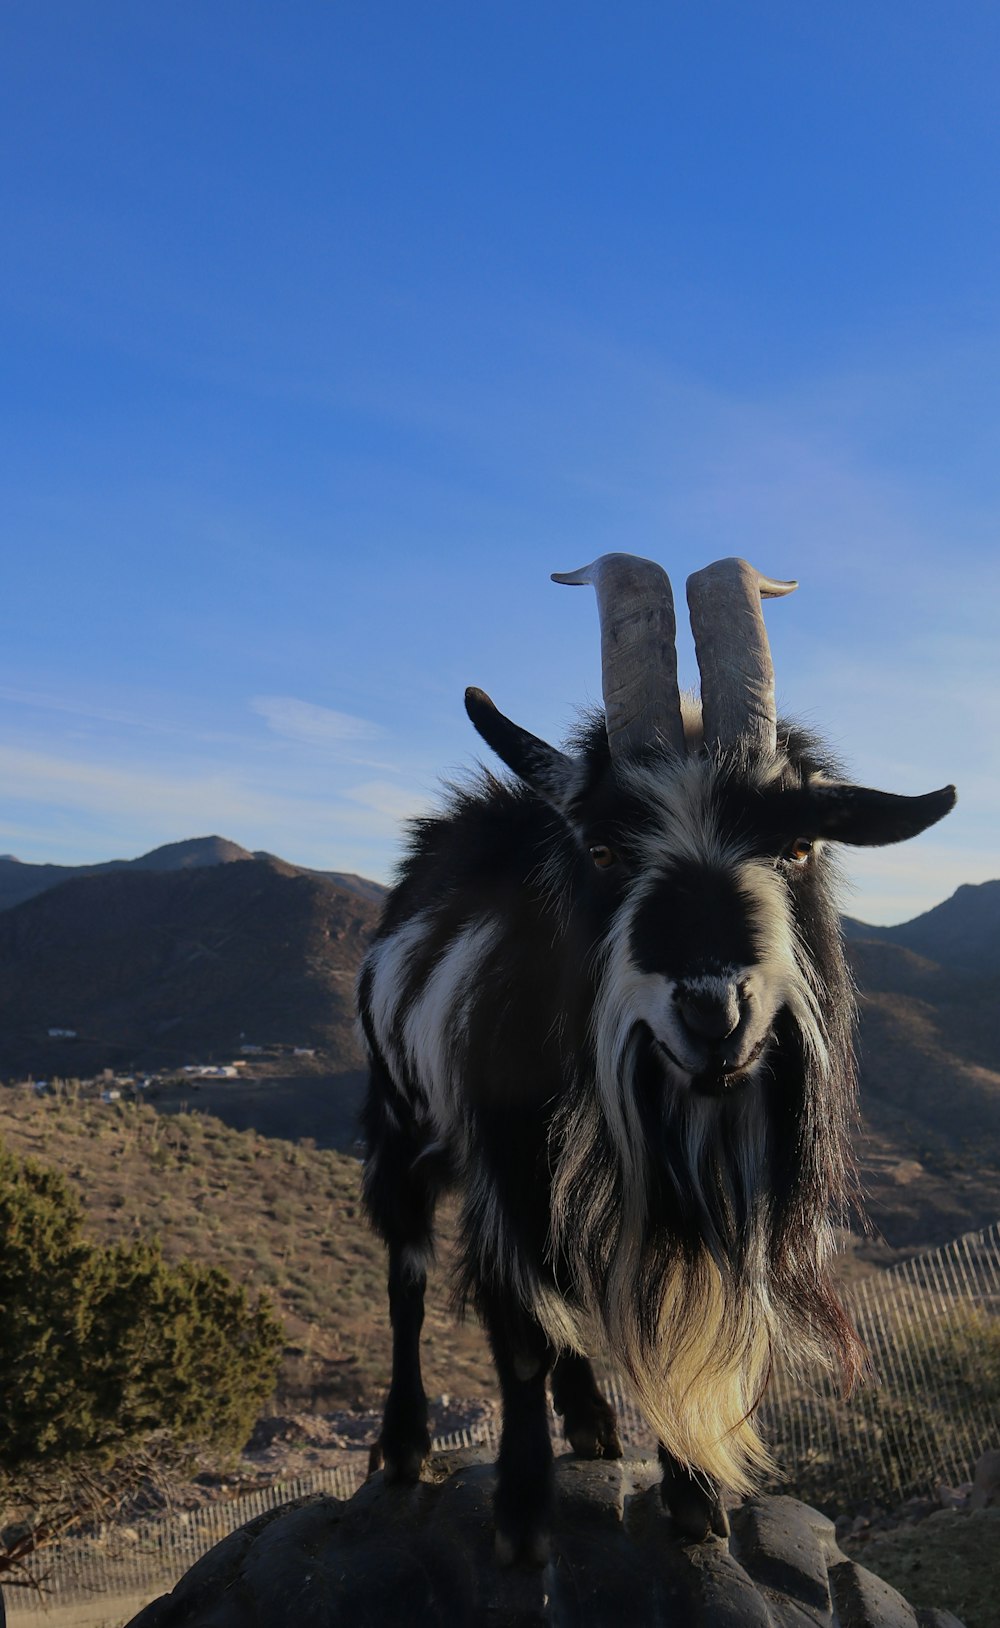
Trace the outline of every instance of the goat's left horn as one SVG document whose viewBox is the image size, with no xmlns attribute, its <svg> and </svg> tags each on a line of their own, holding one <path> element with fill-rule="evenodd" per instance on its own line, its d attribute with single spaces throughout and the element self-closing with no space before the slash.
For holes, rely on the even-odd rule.
<svg viewBox="0 0 1000 1628">
<path fill-rule="evenodd" d="M 762 598 L 785 596 L 796 588 L 798 583 L 767 578 L 740 558 L 728 558 L 710 565 L 688 578 L 687 595 L 701 680 L 705 742 L 726 748 L 745 738 L 772 752 L 776 749 L 776 707 L 773 664 L 761 607 Z"/>
<path fill-rule="evenodd" d="M 614 760 L 660 740 L 683 755 L 684 741 L 677 671 L 675 614 L 671 586 L 664 569 L 652 561 L 623 553 L 610 553 L 573 573 L 554 573 L 551 580 L 566 585 L 593 585 L 597 594 L 601 629 L 602 683 L 609 745 Z"/>
</svg>

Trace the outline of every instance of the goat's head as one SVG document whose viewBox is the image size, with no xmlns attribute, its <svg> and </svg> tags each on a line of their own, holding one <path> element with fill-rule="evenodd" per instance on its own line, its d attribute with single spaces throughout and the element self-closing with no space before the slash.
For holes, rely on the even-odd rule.
<svg viewBox="0 0 1000 1628">
<path fill-rule="evenodd" d="M 572 852 L 559 883 L 601 964 L 594 1026 L 607 1069 L 616 1074 L 637 1033 L 652 1037 L 663 1071 L 673 1086 L 705 1096 L 727 1096 L 754 1077 L 766 1061 L 782 1013 L 791 1015 L 801 1043 L 821 1051 L 825 1043 L 824 993 L 844 994 L 828 844 L 884 845 L 912 838 L 944 816 L 955 803 L 954 787 L 911 798 L 859 787 L 840 781 L 805 735 L 777 726 L 773 671 L 760 601 L 796 587 L 762 577 L 743 560 L 721 560 L 688 580 L 688 597 L 701 677 L 701 704 L 682 705 L 677 678 L 674 609 L 669 581 L 660 566 L 625 555 L 609 555 L 557 582 L 595 585 L 601 618 L 605 723 L 598 746 L 567 756 L 511 722 L 478 690 L 467 691 L 466 708 L 479 733 L 521 780 L 547 799 L 565 823 Z"/>
</svg>

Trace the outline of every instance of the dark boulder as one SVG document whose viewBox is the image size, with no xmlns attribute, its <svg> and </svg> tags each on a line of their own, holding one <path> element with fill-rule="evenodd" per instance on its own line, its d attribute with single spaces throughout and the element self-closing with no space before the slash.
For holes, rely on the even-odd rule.
<svg viewBox="0 0 1000 1628">
<path fill-rule="evenodd" d="M 500 1568 L 494 1560 L 491 1503 L 495 1475 L 484 1451 L 437 1455 L 424 1481 L 411 1488 L 386 1486 L 378 1474 L 347 1502 L 323 1495 L 301 1500 L 257 1518 L 208 1552 L 167 1595 L 145 1607 L 128 1628 L 384 1628 L 404 1621 L 408 1628 L 470 1628 L 486 1622 L 497 1628 L 609 1628 L 909 1628 L 955 1628 L 947 1613 L 914 1611 L 896 1591 L 839 1552 L 832 1521 L 792 1497 L 754 1498 L 731 1512 L 732 1536 L 691 1545 L 680 1537 L 660 1504 L 658 1467 L 648 1462 L 586 1462 L 567 1456 L 556 1461 L 558 1502 L 551 1561 L 543 1569 Z"/>
</svg>

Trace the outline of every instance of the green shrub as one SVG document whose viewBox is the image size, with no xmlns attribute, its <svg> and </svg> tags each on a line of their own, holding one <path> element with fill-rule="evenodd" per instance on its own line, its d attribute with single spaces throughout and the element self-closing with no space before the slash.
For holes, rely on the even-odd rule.
<svg viewBox="0 0 1000 1628">
<path fill-rule="evenodd" d="M 26 1464 L 85 1453 L 106 1461 L 155 1432 L 165 1431 L 177 1443 L 239 1446 L 272 1390 L 283 1341 L 282 1328 L 266 1300 L 253 1300 L 221 1270 L 189 1262 L 168 1266 L 157 1243 L 139 1240 L 102 1248 L 82 1236 L 80 1208 L 61 1175 L 29 1159 L 20 1161 L 0 1145 L 0 1466 L 8 1475 Z"/>
</svg>

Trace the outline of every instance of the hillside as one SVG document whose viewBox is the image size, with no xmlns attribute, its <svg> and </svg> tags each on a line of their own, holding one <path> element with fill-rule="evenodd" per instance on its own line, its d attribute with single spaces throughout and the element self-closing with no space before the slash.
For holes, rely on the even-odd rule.
<svg viewBox="0 0 1000 1628">
<path fill-rule="evenodd" d="M 24 1085 L 0 1087 L 0 1139 L 14 1152 L 59 1169 L 82 1203 L 87 1233 L 103 1243 L 158 1235 L 168 1260 L 194 1259 L 221 1267 L 250 1288 L 270 1294 L 285 1325 L 287 1340 L 276 1399 L 280 1411 L 311 1411 L 380 1404 L 389 1378 L 391 1350 L 386 1297 L 384 1248 L 368 1227 L 360 1202 L 360 1162 L 338 1151 L 234 1129 L 202 1111 L 163 1115 L 146 1102 L 103 1102 L 73 1086 L 41 1097 Z M 422 1358 L 428 1395 L 493 1396 L 496 1380 L 485 1340 L 474 1316 L 460 1322 L 452 1308 L 450 1271 L 455 1252 L 455 1204 L 445 1200 L 437 1215 L 437 1259 L 430 1271 Z M 864 1251 L 849 1250 L 841 1265 L 845 1277 L 872 1271 Z"/>
<path fill-rule="evenodd" d="M 939 1242 L 1000 1215 L 1000 975 L 985 956 L 979 973 L 968 970 L 965 952 L 955 938 L 956 922 L 964 918 L 985 943 L 994 925 L 1000 930 L 1000 885 L 991 883 L 981 889 L 963 888 L 952 899 L 903 928 L 875 929 L 848 920 L 848 951 L 859 989 L 860 1030 L 858 1051 L 864 1130 L 859 1146 L 870 1218 L 896 1247 Z M 926 948 L 922 954 L 889 935 L 903 935 Z"/>
<path fill-rule="evenodd" d="M 170 1260 L 193 1258 L 223 1267 L 239 1281 L 272 1294 L 289 1336 L 279 1386 L 279 1404 L 288 1408 L 318 1408 L 379 1402 L 388 1380 L 390 1355 L 383 1247 L 366 1226 L 360 1207 L 360 1164 L 335 1151 L 234 1130 L 204 1114 L 164 1117 L 144 1103 L 105 1105 L 74 1093 L 38 1098 L 27 1087 L 0 1087 L 1 1138 L 16 1154 L 33 1156 L 63 1172 L 84 1206 L 88 1231 L 103 1242 L 157 1233 Z M 425 1366 L 429 1393 L 481 1394 L 492 1390 L 491 1366 L 475 1319 L 460 1325 L 450 1311 L 447 1267 L 453 1234 L 452 1213 L 444 1207 L 439 1231 L 442 1266 L 433 1272 L 428 1302 Z"/>
</svg>

